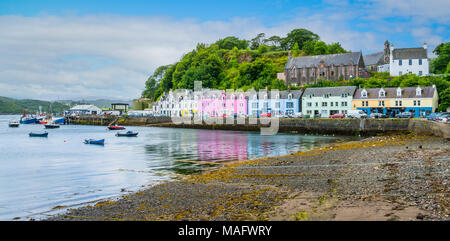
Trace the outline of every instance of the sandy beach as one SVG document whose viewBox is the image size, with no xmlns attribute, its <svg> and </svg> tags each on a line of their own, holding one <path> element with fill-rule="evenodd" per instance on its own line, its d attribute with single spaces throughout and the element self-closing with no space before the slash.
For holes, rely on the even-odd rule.
<svg viewBox="0 0 450 241">
<path fill-rule="evenodd" d="M 210 169 L 201 173 L 182 177 L 177 180 L 160 184 L 138 192 L 125 195 L 117 200 L 104 201 L 88 206 L 70 210 L 64 214 L 48 218 L 47 221 L 72 220 L 218 220 L 228 221 L 241 220 L 291 220 L 295 221 L 312 220 L 449 220 L 449 196 L 448 173 L 450 154 L 449 141 L 442 138 L 409 134 L 371 137 L 358 141 L 332 144 L 322 148 L 281 157 L 266 158 L 215 165 Z"/>
</svg>

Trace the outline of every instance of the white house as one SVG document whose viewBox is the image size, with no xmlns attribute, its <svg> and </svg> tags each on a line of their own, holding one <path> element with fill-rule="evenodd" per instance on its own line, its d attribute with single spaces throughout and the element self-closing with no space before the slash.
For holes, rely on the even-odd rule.
<svg viewBox="0 0 450 241">
<path fill-rule="evenodd" d="M 390 56 L 389 71 L 391 76 L 398 76 L 411 73 L 420 76 L 429 75 L 429 63 L 427 55 L 427 46 L 425 42 L 423 47 L 415 48 L 403 48 L 395 49 L 393 44 L 391 45 L 390 50 Z"/>
<path fill-rule="evenodd" d="M 302 100 L 302 111 L 303 115 L 307 115 L 311 117 L 318 117 L 327 118 L 331 115 L 336 114 L 347 114 L 347 111 L 352 109 L 352 102 L 353 96 L 356 90 L 356 86 L 346 86 L 342 87 L 334 87 L 312 88 L 307 88 L 304 92 L 301 98 Z"/>
<path fill-rule="evenodd" d="M 99 108 L 93 105 L 77 105 L 73 107 L 66 111 L 66 114 L 71 115 L 98 115 L 102 113 L 102 110 Z"/>
</svg>

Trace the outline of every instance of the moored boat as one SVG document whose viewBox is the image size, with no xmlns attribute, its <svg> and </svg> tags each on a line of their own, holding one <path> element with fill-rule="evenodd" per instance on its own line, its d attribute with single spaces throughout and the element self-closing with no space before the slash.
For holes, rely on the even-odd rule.
<svg viewBox="0 0 450 241">
<path fill-rule="evenodd" d="M 36 133 L 30 132 L 29 135 L 31 137 L 48 137 L 48 132 L 40 133 Z"/>
<path fill-rule="evenodd" d="M 125 128 L 126 127 L 116 126 L 108 126 L 108 129 L 111 130 L 124 130 Z"/>
<path fill-rule="evenodd" d="M 9 127 L 19 127 L 20 123 L 17 121 L 13 121 L 9 122 Z"/>
<path fill-rule="evenodd" d="M 85 139 L 84 142 L 86 144 L 91 144 L 104 145 L 104 139 L 98 139 L 100 140 L 92 139 Z"/>
<path fill-rule="evenodd" d="M 60 125 L 52 123 L 50 124 L 46 124 L 44 125 L 46 129 L 53 129 L 60 128 Z"/>
<path fill-rule="evenodd" d="M 127 131 L 126 133 L 119 133 L 121 132 L 116 133 L 116 136 L 121 137 L 136 137 L 138 134 L 138 132 Z"/>
<path fill-rule="evenodd" d="M 37 120 L 36 118 L 29 116 L 24 116 L 26 117 L 22 117 L 20 120 L 20 124 L 35 124 Z"/>
</svg>

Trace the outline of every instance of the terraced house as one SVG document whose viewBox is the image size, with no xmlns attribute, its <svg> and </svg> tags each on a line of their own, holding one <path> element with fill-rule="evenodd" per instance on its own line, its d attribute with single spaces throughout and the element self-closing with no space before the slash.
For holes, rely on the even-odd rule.
<svg viewBox="0 0 450 241">
<path fill-rule="evenodd" d="M 350 52 L 352 53 L 347 53 L 324 55 L 297 57 L 293 58 L 289 57 L 284 69 L 284 78 L 287 85 L 302 86 L 308 84 L 315 83 L 319 80 L 348 80 L 348 79 L 360 77 L 364 70 L 365 66 L 364 61 L 362 56 L 362 52 Z"/>
<path fill-rule="evenodd" d="M 263 114 L 269 113 L 276 116 L 279 115 L 292 115 L 301 112 L 300 98 L 303 92 L 302 90 L 293 90 L 273 92 L 271 91 L 260 90 L 257 94 L 256 90 L 249 93 L 248 106 L 248 114 L 255 117 L 259 117 Z"/>
<path fill-rule="evenodd" d="M 398 113 L 407 111 L 414 113 L 414 117 L 426 116 L 434 112 L 438 106 L 438 94 L 435 84 L 431 87 L 409 87 L 387 88 L 376 88 L 358 89 L 355 93 L 352 104 L 354 109 L 363 110 L 369 115 L 374 112 L 378 113 L 382 113 L 387 115 L 393 117 Z"/>
<path fill-rule="evenodd" d="M 356 90 L 356 86 L 348 86 L 344 87 L 336 87 L 314 88 L 307 88 L 304 92 L 301 99 L 302 107 L 302 113 L 304 116 L 307 115 L 311 117 L 318 117 L 327 118 L 331 115 L 341 113 L 346 115 L 348 110 L 352 109 L 352 102 L 353 96 Z"/>
</svg>

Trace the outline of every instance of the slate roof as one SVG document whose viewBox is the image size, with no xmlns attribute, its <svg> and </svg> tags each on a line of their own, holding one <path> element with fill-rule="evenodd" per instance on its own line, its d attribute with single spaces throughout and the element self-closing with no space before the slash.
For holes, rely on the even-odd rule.
<svg viewBox="0 0 450 241">
<path fill-rule="evenodd" d="M 307 88 L 304 93 L 303 96 L 314 95 L 315 97 L 324 96 L 325 94 L 329 94 L 331 96 L 340 96 L 343 94 L 347 94 L 352 97 L 356 90 L 356 86 L 344 86 L 342 87 L 332 87 L 312 88 Z"/>
<path fill-rule="evenodd" d="M 426 59 L 427 57 L 427 50 L 422 47 L 418 48 L 404 48 L 394 49 L 393 52 L 393 59 Z"/>
<path fill-rule="evenodd" d="M 323 61 L 325 65 L 329 65 L 334 64 L 332 65 L 338 66 L 342 64 L 345 65 L 349 65 L 352 61 L 354 65 L 358 63 L 362 54 L 361 52 L 352 52 L 350 53 L 333 54 L 327 55 L 323 55 L 309 56 L 289 58 L 285 66 L 285 69 L 290 69 L 294 64 L 297 68 L 301 68 L 304 66 L 309 67 L 312 65 L 319 66 L 322 61 Z"/>
<path fill-rule="evenodd" d="M 377 64 L 384 56 L 384 52 L 379 52 L 375 53 L 366 55 L 363 56 L 364 62 L 366 66 L 371 65 L 377 65 Z"/>
<path fill-rule="evenodd" d="M 397 88 L 383 88 L 385 92 L 386 97 L 379 97 L 379 92 L 381 88 L 369 88 L 365 89 L 367 92 L 367 97 L 363 97 L 362 98 L 361 93 L 363 89 L 358 89 L 355 93 L 353 98 L 356 99 L 376 99 L 399 98 L 432 98 L 434 94 L 434 87 L 420 87 L 422 90 L 422 95 L 417 97 L 416 92 L 416 88 L 418 87 L 400 87 L 402 91 L 402 95 L 401 96 L 397 96 Z"/>
</svg>

